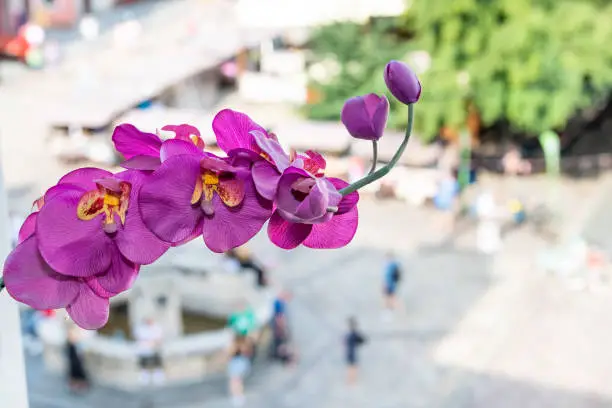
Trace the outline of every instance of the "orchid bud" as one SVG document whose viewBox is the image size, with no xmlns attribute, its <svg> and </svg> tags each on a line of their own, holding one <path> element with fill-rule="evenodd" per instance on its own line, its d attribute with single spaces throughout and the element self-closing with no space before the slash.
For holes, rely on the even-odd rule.
<svg viewBox="0 0 612 408">
<path fill-rule="evenodd" d="M 406 105 L 415 103 L 419 100 L 421 93 L 421 85 L 414 71 L 405 64 L 399 61 L 391 60 L 386 66 L 384 74 L 384 79 L 387 87 L 393 96 L 399 101 Z"/>
<path fill-rule="evenodd" d="M 387 121 L 389 112 L 389 103 L 386 97 L 372 93 L 367 95 L 354 97 L 347 100 L 344 105 L 341 114 L 341 118 L 342 122 L 350 134 L 356 138 L 376 141 L 382 137 Z"/>
</svg>

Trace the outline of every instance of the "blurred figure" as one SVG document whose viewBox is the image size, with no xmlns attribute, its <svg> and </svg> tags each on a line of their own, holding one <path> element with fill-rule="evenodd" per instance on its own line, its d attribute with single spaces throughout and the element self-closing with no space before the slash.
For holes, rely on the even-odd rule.
<svg viewBox="0 0 612 408">
<path fill-rule="evenodd" d="M 253 355 L 253 344 L 251 340 L 248 336 L 244 335 L 235 334 L 232 343 L 228 352 L 229 360 L 227 370 L 228 378 L 229 382 L 228 386 L 233 405 L 236 406 L 243 406 L 245 402 L 244 389 L 244 379 L 251 367 L 251 358 Z"/>
<path fill-rule="evenodd" d="M 290 300 L 291 296 L 289 292 L 284 290 L 279 293 L 274 302 L 274 314 L 271 322 L 273 339 L 272 344 L 272 357 L 286 364 L 289 364 L 295 362 L 295 353 L 290 342 L 290 333 L 287 315 L 287 302 Z"/>
<path fill-rule="evenodd" d="M 346 335 L 344 340 L 346 352 L 347 372 L 347 383 L 352 385 L 356 382 L 358 375 L 358 363 L 357 352 L 358 348 L 366 342 L 366 337 L 358 330 L 356 319 L 352 317 L 348 319 L 348 332 Z"/>
<path fill-rule="evenodd" d="M 161 327 L 152 318 L 148 318 L 134 328 L 134 338 L 137 344 L 139 359 L 139 363 L 141 370 L 141 384 L 146 385 L 151 383 L 158 384 L 164 383 L 165 375 L 163 370 L 161 357 L 159 351 L 163 338 L 163 332 Z"/>
<path fill-rule="evenodd" d="M 231 313 L 228 319 L 228 324 L 237 336 L 246 336 L 251 334 L 256 329 L 257 323 L 257 319 L 255 313 L 246 301 L 241 301 L 238 306 L 235 312 Z"/>
<path fill-rule="evenodd" d="M 499 218 L 499 212 L 492 194 L 488 192 L 484 192 L 478 197 L 476 207 L 478 216 L 477 239 L 477 246 L 480 251 L 486 254 L 492 254 L 500 250 L 502 245 L 501 232 L 501 221 Z"/>
<path fill-rule="evenodd" d="M 439 180 L 437 192 L 433 200 L 435 207 L 442 212 L 443 212 L 444 216 L 442 220 L 442 231 L 452 231 L 454 227 L 454 214 L 456 199 L 459 190 L 457 181 L 450 172 L 444 172 Z"/>
<path fill-rule="evenodd" d="M 390 317 L 390 312 L 398 308 L 398 303 L 396 295 L 399 284 L 401 280 L 401 269 L 398 261 L 393 253 L 388 253 L 387 256 L 386 265 L 384 270 L 383 283 L 383 291 L 385 310 L 385 317 Z"/>
<path fill-rule="evenodd" d="M 75 325 L 71 325 L 68 329 L 67 336 L 66 351 L 66 355 L 68 363 L 68 384 L 71 392 L 75 393 L 89 390 L 90 384 L 83 362 L 82 358 L 79 352 L 79 343 L 81 339 L 81 333 L 79 328 Z"/>
<path fill-rule="evenodd" d="M 250 270 L 254 272 L 256 277 L 256 285 L 261 288 L 268 286 L 267 271 L 259 263 L 255 261 L 250 252 L 246 247 L 239 247 L 226 252 L 226 256 L 231 260 L 235 261 L 239 264 L 241 269 L 246 270 Z"/>
</svg>

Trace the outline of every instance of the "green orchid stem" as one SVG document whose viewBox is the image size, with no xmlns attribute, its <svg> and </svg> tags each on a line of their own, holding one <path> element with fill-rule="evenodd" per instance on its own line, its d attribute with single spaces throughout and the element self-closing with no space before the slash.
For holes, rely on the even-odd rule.
<svg viewBox="0 0 612 408">
<path fill-rule="evenodd" d="M 391 169 L 395 166 L 402 155 L 407 145 L 411 135 L 413 125 L 414 109 L 414 105 L 410 104 L 408 107 L 408 122 L 405 136 L 401 144 L 389 163 L 378 170 L 369 174 L 361 179 L 338 191 L 343 195 L 343 197 L 387 175 Z"/>
<path fill-rule="evenodd" d="M 373 174 L 376 169 L 377 163 L 378 149 L 378 145 L 376 140 L 373 140 L 372 143 L 373 153 L 372 166 L 368 174 L 368 175 Z"/>
</svg>

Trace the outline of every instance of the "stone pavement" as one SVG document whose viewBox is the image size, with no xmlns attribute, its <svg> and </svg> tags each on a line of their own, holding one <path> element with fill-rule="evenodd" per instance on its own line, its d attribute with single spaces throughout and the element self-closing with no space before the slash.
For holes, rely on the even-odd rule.
<svg viewBox="0 0 612 408">
<path fill-rule="evenodd" d="M 534 272 L 531 253 L 543 244 L 526 230 L 517 230 L 508 235 L 505 251 L 492 258 L 474 252 L 467 241 L 439 247 L 440 233 L 435 228 L 436 214 L 394 202 L 374 203 L 364 199 L 360 208 L 362 224 L 355 240 L 348 248 L 332 251 L 314 251 L 304 248 L 280 252 L 260 237 L 250 246 L 265 261 L 277 264 L 272 278 L 292 290 L 291 318 L 301 362 L 294 370 L 267 365 L 259 366 L 247 383 L 249 408 L 322 407 L 413 408 L 595 408 L 612 406 L 612 386 L 608 380 L 612 375 L 612 328 L 605 324 L 612 309 L 612 298 L 608 293 L 567 292 L 557 280 Z M 29 374 L 32 408 L 94 408 L 112 405 L 124 408 L 140 408 L 147 398 L 157 408 L 229 407 L 222 378 L 206 383 L 134 395 L 102 389 L 82 398 L 67 396 L 60 380 L 47 375 L 34 363 Z M 380 279 L 382 262 L 387 247 L 393 247 L 400 255 L 406 272 L 400 292 L 405 308 L 389 323 L 381 319 Z M 360 356 L 362 369 L 360 383 L 352 388 L 345 386 L 341 338 L 349 315 L 356 315 L 369 340 Z"/>
</svg>

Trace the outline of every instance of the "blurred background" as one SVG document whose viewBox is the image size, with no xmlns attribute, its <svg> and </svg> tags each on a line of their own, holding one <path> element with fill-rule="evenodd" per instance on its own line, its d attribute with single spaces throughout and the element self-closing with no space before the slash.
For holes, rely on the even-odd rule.
<svg viewBox="0 0 612 408">
<path fill-rule="evenodd" d="M 1 158 L 13 237 L 37 198 L 64 173 L 81 165 L 117 170 L 120 160 L 110 142 L 114 126 L 127 121 L 150 133 L 167 124 L 191 123 L 199 128 L 209 149 L 217 151 L 210 122 L 218 110 L 227 107 L 244 112 L 275 133 L 286 149 L 317 150 L 328 158 L 327 174 L 355 181 L 371 167 L 371 145 L 351 138 L 338 119 L 345 99 L 370 92 L 386 93 L 382 69 L 391 58 L 408 63 L 422 79 L 423 96 L 415 108 L 415 130 L 401 163 L 385 178 L 361 191 L 359 231 L 350 246 L 334 251 L 278 250 L 262 233 L 245 247 L 221 256 L 207 251 L 199 240 L 171 251 L 152 267 L 143 267 L 136 287 L 113 300 L 109 324 L 97 333 L 77 331 L 62 311 L 36 311 L 20 306 L 21 328 L 0 323 L 0 337 L 16 339 L 0 343 L 0 379 L 16 381 L 12 393 L 19 393 L 22 348 L 29 408 L 193 408 L 197 407 L 318 408 L 591 408 L 612 406 L 612 347 L 610 261 L 612 221 L 612 0 L 0 0 L 0 120 Z M 407 120 L 406 109 L 392 99 L 388 131 L 380 142 L 378 162 L 387 163 L 401 141 Z M 25 399 L 6 405 L 2 408 L 26 408 Z"/>
</svg>

